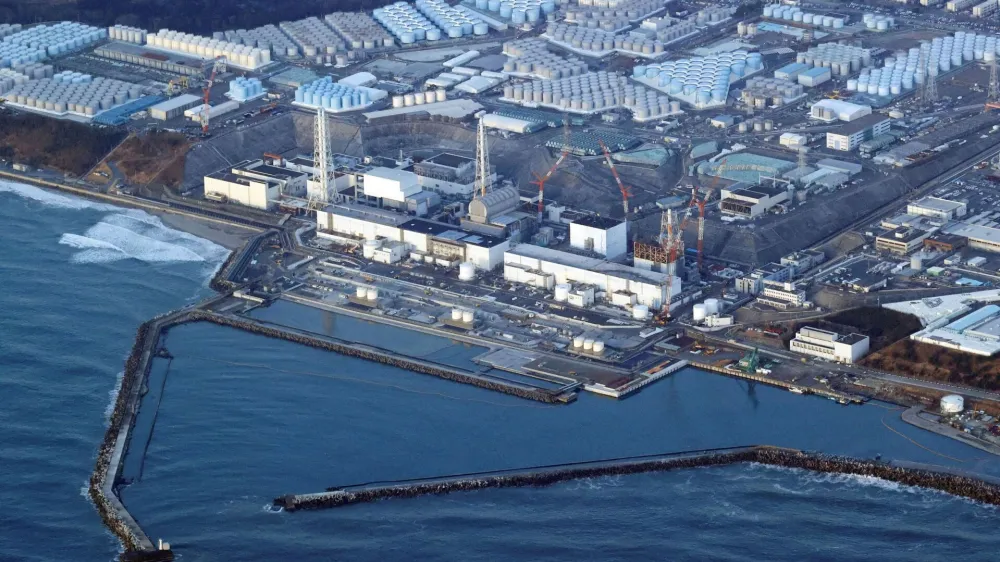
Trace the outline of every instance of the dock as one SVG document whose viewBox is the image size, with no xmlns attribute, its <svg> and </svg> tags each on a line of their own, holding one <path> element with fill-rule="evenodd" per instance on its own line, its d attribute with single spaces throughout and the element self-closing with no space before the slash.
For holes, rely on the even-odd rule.
<svg viewBox="0 0 1000 562">
<path fill-rule="evenodd" d="M 688 363 L 693 367 L 721 374 L 727 376 L 746 380 L 768 385 L 803 394 L 813 394 L 831 399 L 844 404 L 862 404 L 868 400 L 864 397 L 840 392 L 829 389 L 802 386 L 789 382 L 762 376 L 758 374 L 752 374 L 733 369 L 729 369 L 705 363 L 692 361 Z"/>
</svg>

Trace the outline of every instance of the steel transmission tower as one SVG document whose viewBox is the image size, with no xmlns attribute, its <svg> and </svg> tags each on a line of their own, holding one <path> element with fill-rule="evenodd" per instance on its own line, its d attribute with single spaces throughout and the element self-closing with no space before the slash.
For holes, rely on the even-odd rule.
<svg viewBox="0 0 1000 562">
<path fill-rule="evenodd" d="M 998 75 L 998 66 L 995 56 L 990 62 L 990 76 L 987 99 L 988 102 L 1000 102 L 1000 75 Z"/>
<path fill-rule="evenodd" d="M 491 174 L 489 161 L 485 127 L 483 120 L 480 118 L 478 125 L 477 138 L 476 161 L 476 178 L 475 189 L 482 198 L 492 187 L 490 179 Z"/>
</svg>

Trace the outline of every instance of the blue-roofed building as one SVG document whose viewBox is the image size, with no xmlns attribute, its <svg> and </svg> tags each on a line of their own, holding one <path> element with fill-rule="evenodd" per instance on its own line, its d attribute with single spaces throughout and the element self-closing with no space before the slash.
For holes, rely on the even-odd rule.
<svg viewBox="0 0 1000 562">
<path fill-rule="evenodd" d="M 792 81 L 795 81 L 800 74 L 810 69 L 810 65 L 803 63 L 791 63 L 774 71 L 774 78 Z"/>
<path fill-rule="evenodd" d="M 808 87 L 814 87 L 829 81 L 832 78 L 831 69 L 827 67 L 817 67 L 801 72 L 797 77 L 798 83 L 803 86 Z"/>
</svg>

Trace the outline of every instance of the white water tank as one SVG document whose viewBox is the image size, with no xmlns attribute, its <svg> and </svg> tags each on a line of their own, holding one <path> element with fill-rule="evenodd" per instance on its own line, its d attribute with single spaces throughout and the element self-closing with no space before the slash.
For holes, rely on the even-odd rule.
<svg viewBox="0 0 1000 562">
<path fill-rule="evenodd" d="M 462 310 L 458 308 L 454 308 L 451 312 L 451 319 L 454 321 L 458 321 L 462 319 Z"/>
<path fill-rule="evenodd" d="M 591 351 L 593 350 L 594 340 L 590 338 L 586 338 L 584 341 L 583 347 L 584 351 Z"/>
<path fill-rule="evenodd" d="M 703 322 L 707 315 L 706 306 L 703 304 L 696 304 L 693 308 L 693 320 L 696 322 Z"/>
<path fill-rule="evenodd" d="M 940 409 L 942 413 L 959 413 L 963 411 L 964 407 L 964 398 L 959 395 L 945 395 L 940 401 Z"/>
<path fill-rule="evenodd" d="M 706 313 L 709 316 L 717 314 L 720 312 L 720 303 L 718 299 L 714 298 L 708 298 L 704 302 Z"/>
<path fill-rule="evenodd" d="M 554 289 L 554 297 L 555 301 L 560 302 L 565 302 L 568 298 L 569 293 L 571 289 L 571 284 L 557 284 Z"/>
<path fill-rule="evenodd" d="M 366 295 L 367 299 L 368 300 L 373 301 L 377 300 L 378 296 L 378 290 L 374 288 L 369 288 Z"/>
<path fill-rule="evenodd" d="M 643 304 L 637 304 L 633 306 L 632 313 L 634 319 L 639 320 L 644 320 L 648 317 L 649 311 L 648 306 Z"/>
<path fill-rule="evenodd" d="M 605 347 L 605 343 L 599 340 L 594 342 L 592 351 L 596 354 L 600 354 L 603 353 Z"/>
<path fill-rule="evenodd" d="M 366 298 L 367 292 L 367 288 L 362 286 L 360 286 L 356 288 L 356 297 L 359 298 Z"/>
<path fill-rule="evenodd" d="M 917 272 L 922 271 L 923 267 L 923 258 L 922 254 L 918 253 L 911 256 L 910 264 L 910 268 Z"/>
<path fill-rule="evenodd" d="M 474 320 L 474 312 L 470 310 L 469 310 L 462 312 L 462 321 L 465 323 L 469 323 L 471 324 Z"/>
<path fill-rule="evenodd" d="M 586 339 L 582 336 L 576 336 L 573 340 L 573 347 L 579 349 L 583 347 L 585 340 Z"/>
<path fill-rule="evenodd" d="M 374 252 L 379 248 L 381 244 L 378 240 L 365 240 L 363 247 L 363 258 L 371 260 L 374 256 Z"/>
<path fill-rule="evenodd" d="M 462 262 L 459 267 L 459 280 L 464 281 L 472 281 L 475 279 L 475 275 L 476 269 L 474 264 L 470 262 Z"/>
</svg>

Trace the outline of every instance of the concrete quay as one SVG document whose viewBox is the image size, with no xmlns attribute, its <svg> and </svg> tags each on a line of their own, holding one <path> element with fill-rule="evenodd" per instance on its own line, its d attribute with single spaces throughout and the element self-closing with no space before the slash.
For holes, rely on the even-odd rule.
<svg viewBox="0 0 1000 562">
<path fill-rule="evenodd" d="M 871 476 L 908 485 L 935 489 L 988 504 L 1000 505 L 1000 486 L 994 480 L 950 469 L 937 471 L 927 467 L 903 466 L 873 460 L 808 453 L 799 450 L 763 445 L 687 451 L 635 457 L 630 457 L 490 472 L 472 473 L 387 482 L 374 482 L 332 487 L 325 492 L 287 495 L 274 499 L 274 505 L 289 511 L 340 507 L 392 498 L 407 498 L 495 488 L 547 486 L 574 479 L 656 472 L 686 468 L 727 465 L 750 462 L 822 472 Z"/>
<path fill-rule="evenodd" d="M 758 375 L 745 373 L 740 371 L 727 369 L 709 364 L 692 361 L 688 364 L 694 367 L 732 377 L 747 380 L 781 388 L 791 391 L 796 390 L 804 394 L 813 394 L 829 398 L 842 403 L 862 404 L 867 400 L 863 397 L 844 393 L 828 389 L 800 386 L 784 381 Z"/>
<path fill-rule="evenodd" d="M 959 441 L 964 444 L 968 445 L 995 455 L 1000 455 L 1000 446 L 990 443 L 968 435 L 963 432 L 948 425 L 931 421 L 919 416 L 925 410 L 920 404 L 909 408 L 901 414 L 901 418 L 907 423 L 916 427 L 948 437 Z"/>
</svg>

